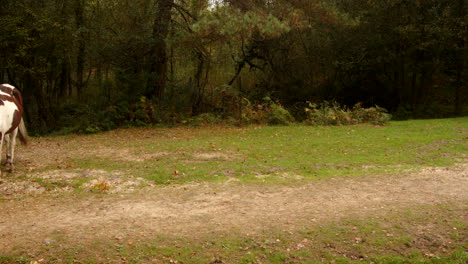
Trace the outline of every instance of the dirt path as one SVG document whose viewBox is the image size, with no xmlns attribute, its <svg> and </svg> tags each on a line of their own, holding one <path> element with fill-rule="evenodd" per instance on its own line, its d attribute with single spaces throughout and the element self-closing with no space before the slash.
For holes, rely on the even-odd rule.
<svg viewBox="0 0 468 264">
<path fill-rule="evenodd" d="M 119 239 L 129 236 L 148 236 L 157 234 L 195 237 L 234 231 L 247 235 L 265 232 L 271 229 L 290 231 L 298 230 L 311 225 L 350 216 L 378 216 L 391 211 L 397 211 L 416 206 L 433 205 L 441 203 L 450 203 L 466 207 L 468 198 L 468 163 L 447 168 L 431 168 L 415 174 L 392 176 L 372 176 L 349 179 L 328 179 L 297 186 L 263 186 L 252 184 L 240 185 L 236 183 L 210 184 L 198 184 L 161 187 L 148 187 L 134 193 L 72 196 L 67 194 L 57 197 L 42 195 L 18 199 L 4 200 L 0 202 L 0 251 L 8 250 L 17 245 L 43 244 L 59 236 L 78 241 L 95 237 Z"/>
</svg>

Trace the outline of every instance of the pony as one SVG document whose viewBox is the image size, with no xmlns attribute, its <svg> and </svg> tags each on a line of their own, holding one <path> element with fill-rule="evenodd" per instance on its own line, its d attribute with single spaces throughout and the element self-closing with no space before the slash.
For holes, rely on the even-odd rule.
<svg viewBox="0 0 468 264">
<path fill-rule="evenodd" d="M 14 156 L 14 150 L 16 142 L 16 137 L 19 133 L 19 139 L 25 146 L 28 140 L 27 131 L 23 119 L 23 100 L 20 91 L 13 86 L 8 84 L 0 84 L 0 162 L 2 157 L 3 142 L 6 137 L 7 149 L 6 160 L 3 164 L 9 167 L 9 171 L 13 172 L 14 168 L 13 164 Z"/>
</svg>

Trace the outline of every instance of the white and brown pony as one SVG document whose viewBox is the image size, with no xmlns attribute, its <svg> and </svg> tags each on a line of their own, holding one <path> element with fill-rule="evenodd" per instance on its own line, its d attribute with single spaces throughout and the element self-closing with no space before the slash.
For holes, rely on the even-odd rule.
<svg viewBox="0 0 468 264">
<path fill-rule="evenodd" d="M 0 84 L 0 161 L 1 159 L 1 150 L 2 152 L 4 138 L 6 138 L 7 146 L 7 150 L 6 159 L 4 163 L 5 165 L 9 166 L 9 171 L 13 171 L 14 150 L 16 141 L 16 137 L 19 131 L 19 136 L 20 140 L 23 144 L 27 144 L 27 133 L 23 118 L 23 100 L 20 91 L 13 86 L 8 84 Z"/>
</svg>

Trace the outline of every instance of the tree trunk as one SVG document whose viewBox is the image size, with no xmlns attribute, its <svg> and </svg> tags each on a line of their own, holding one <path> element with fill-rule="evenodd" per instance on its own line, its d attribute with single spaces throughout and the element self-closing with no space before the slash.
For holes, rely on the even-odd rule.
<svg viewBox="0 0 468 264">
<path fill-rule="evenodd" d="M 41 129 L 47 128 L 50 129 L 55 125 L 53 116 L 49 108 L 47 101 L 47 97 L 43 90 L 41 83 L 36 79 L 34 75 L 28 72 L 24 76 L 23 84 L 24 82 L 23 96 L 25 102 L 31 102 L 32 98 L 36 103 L 37 109 L 37 113 L 31 113 L 33 107 L 25 107 L 26 111 L 28 112 L 28 116 L 31 122 L 35 123 L 36 128 L 38 127 Z"/>
<path fill-rule="evenodd" d="M 198 52 L 197 56 L 198 62 L 197 69 L 194 76 L 194 84 L 195 88 L 192 95 L 192 113 L 196 115 L 200 113 L 200 109 L 201 101 L 203 95 L 202 94 L 202 75 L 205 62 L 205 60 L 202 54 Z"/>
<path fill-rule="evenodd" d="M 60 74 L 58 96 L 59 99 L 66 98 L 64 97 L 68 96 L 69 87 L 70 79 L 70 73 L 69 69 L 68 64 L 65 60 L 63 63 L 62 61 L 62 69 Z"/>
<path fill-rule="evenodd" d="M 76 88 L 75 95 L 81 98 L 84 84 L 83 77 L 84 72 L 85 54 L 85 43 L 84 34 L 82 30 L 84 26 L 84 4 L 83 0 L 75 0 L 75 16 L 76 28 L 78 31 L 78 42 L 77 40 L 78 47 L 76 61 L 77 68 L 76 71 Z"/>
<path fill-rule="evenodd" d="M 151 98 L 155 98 L 160 102 L 164 96 L 166 85 L 167 66 L 168 63 L 166 38 L 167 38 L 169 31 L 169 27 L 171 23 L 171 11 L 175 0 L 157 0 L 155 16 L 153 27 L 152 35 L 154 43 L 150 51 L 150 77 L 147 86 L 147 95 Z"/>
<path fill-rule="evenodd" d="M 454 99 L 455 99 L 454 108 L 454 112 L 457 116 L 462 114 L 462 100 L 463 92 L 466 88 L 466 84 L 463 80 L 463 74 L 465 70 L 466 57 L 465 56 L 465 35 L 461 34 L 457 41 L 457 51 L 458 55 L 456 61 L 456 74 Z M 462 22 L 463 20 L 465 7 L 464 0 L 457 0 L 457 16 Z M 464 32 L 464 29 L 460 26 L 459 32 Z"/>
<path fill-rule="evenodd" d="M 246 61 L 244 60 L 243 59 L 240 63 L 239 61 L 236 67 L 236 70 L 234 75 L 228 83 L 229 86 L 231 86 L 239 76 L 242 70 L 245 65 Z"/>
</svg>

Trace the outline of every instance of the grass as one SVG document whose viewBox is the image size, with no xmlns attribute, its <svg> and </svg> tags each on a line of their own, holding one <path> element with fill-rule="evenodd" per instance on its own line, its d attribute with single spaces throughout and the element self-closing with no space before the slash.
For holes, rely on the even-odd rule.
<svg viewBox="0 0 468 264">
<path fill-rule="evenodd" d="M 386 126 L 361 125 L 355 126 L 327 127 L 296 126 L 276 127 L 266 126 L 242 128 L 223 128 L 219 127 L 197 128 L 186 128 L 161 130 L 158 135 L 138 139 L 134 133 L 132 139 L 124 141 L 120 138 L 114 139 L 111 132 L 94 136 L 100 138 L 106 137 L 104 145 L 116 149 L 130 149 L 130 155 L 137 157 L 151 156 L 143 161 L 123 160 L 112 156 L 89 156 L 85 155 L 72 157 L 69 162 L 80 168 L 95 168 L 126 171 L 159 184 L 178 183 L 193 181 L 223 181 L 234 178 L 245 182 L 258 181 L 291 181 L 295 179 L 313 179 L 340 176 L 393 173 L 430 166 L 449 166 L 464 158 L 468 148 L 465 140 L 468 127 L 468 117 L 455 119 L 419 120 L 392 122 Z M 161 154 L 152 157 L 155 152 Z"/>
<path fill-rule="evenodd" d="M 101 176 L 87 172 L 99 170 L 111 175 L 119 175 L 125 182 L 130 178 L 145 178 L 148 182 L 141 184 L 178 184 L 192 182 L 221 182 L 225 181 L 254 182 L 265 184 L 289 183 L 333 177 L 373 175 L 384 175 L 418 170 L 425 167 L 450 166 L 465 159 L 468 147 L 465 141 L 468 129 L 468 118 L 459 118 L 426 120 L 394 121 L 385 126 L 366 125 L 317 127 L 300 125 L 286 126 L 257 126 L 238 128 L 217 126 L 213 127 L 191 128 L 187 127 L 171 128 L 126 129 L 91 135 L 81 136 L 73 135 L 47 138 L 43 139 L 51 149 L 45 158 L 50 160 L 40 167 L 34 168 L 34 172 L 39 175 L 32 180 L 48 190 L 67 188 L 71 190 L 88 192 L 88 182 Z M 43 179 L 40 175 L 58 169 L 60 174 L 70 173 L 75 175 L 71 178 L 49 177 Z M 30 169 L 17 172 L 16 179 L 27 179 L 31 177 Z M 89 177 L 81 177 L 82 174 L 90 174 Z"/>
</svg>

